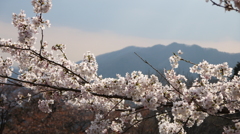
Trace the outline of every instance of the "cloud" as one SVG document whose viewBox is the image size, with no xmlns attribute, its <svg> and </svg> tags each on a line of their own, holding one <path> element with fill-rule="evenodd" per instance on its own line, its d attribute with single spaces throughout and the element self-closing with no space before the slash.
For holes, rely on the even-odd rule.
<svg viewBox="0 0 240 134">
<path fill-rule="evenodd" d="M 90 51 L 97 55 L 103 54 L 109 52 L 115 51 L 123 48 L 129 46 L 149 47 L 158 44 L 167 45 L 173 42 L 183 43 L 190 45 L 195 44 L 199 45 L 203 47 L 211 48 L 215 48 L 221 51 L 235 53 L 240 52 L 240 42 L 229 39 L 225 39 L 220 41 L 208 41 L 186 40 L 181 40 L 169 39 L 169 40 L 158 38 L 160 39 L 153 39 L 133 36 L 129 36 L 117 34 L 109 31 L 89 32 L 77 29 L 66 27 L 54 27 L 48 28 L 44 31 L 44 41 L 48 41 L 50 45 L 60 44 L 58 43 L 66 44 L 67 46 L 66 52 L 69 59 L 74 61 L 78 61 L 82 59 L 84 52 Z M 16 41 L 17 37 L 17 32 L 13 25 L 6 23 L 0 22 L 0 38 L 11 38 Z M 40 33 L 38 36 L 38 43 L 40 38 Z M 39 43 L 36 44 L 39 45 Z"/>
</svg>

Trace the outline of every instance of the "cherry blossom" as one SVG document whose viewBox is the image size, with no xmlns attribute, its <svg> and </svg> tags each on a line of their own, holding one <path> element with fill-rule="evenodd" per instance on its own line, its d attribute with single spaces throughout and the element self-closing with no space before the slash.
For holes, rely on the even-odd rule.
<svg viewBox="0 0 240 134">
<path fill-rule="evenodd" d="M 52 4 L 51 0 L 33 0 L 32 3 L 34 10 L 35 13 L 46 13 L 51 9 L 52 5 Z"/>
<path fill-rule="evenodd" d="M 54 100 L 39 100 L 38 102 L 38 106 L 41 111 L 47 113 L 48 113 L 52 112 L 51 108 L 49 106 L 50 104 L 54 104 Z"/>
<path fill-rule="evenodd" d="M 36 43 L 36 34 L 43 34 L 45 26 L 50 27 L 50 21 L 43 18 L 43 13 L 48 13 L 52 6 L 51 0 L 32 0 L 33 9 L 37 15 L 31 18 L 26 18 L 26 14 L 22 10 L 18 15 L 14 13 L 12 23 L 18 30 L 18 42 L 13 42 L 9 39 L 0 39 L 0 49 L 2 52 L 9 53 L 11 57 L 4 59 L 0 56 L 0 84 L 4 85 L 22 86 L 31 89 L 36 93 L 41 93 L 45 99 L 38 101 L 38 106 L 40 110 L 46 113 L 52 112 L 51 106 L 56 101 L 62 101 L 64 103 L 80 110 L 87 110 L 96 112 L 95 119 L 91 122 L 91 126 L 85 131 L 88 133 L 106 133 L 110 131 L 121 133 L 128 129 L 126 126 L 127 122 L 132 127 L 137 127 L 146 118 L 141 114 L 140 110 L 150 110 L 156 113 L 153 117 L 158 119 L 159 132 L 168 134 L 173 133 L 186 133 L 184 127 L 191 127 L 195 124 L 200 125 L 207 116 L 222 116 L 218 114 L 225 108 L 229 111 L 226 114 L 238 112 L 239 108 L 240 94 L 240 76 L 234 76 L 231 80 L 232 70 L 226 62 L 221 64 L 214 65 L 204 61 L 197 63 L 193 63 L 180 57 L 184 53 L 180 50 L 172 55 L 169 59 L 172 69 L 164 71 L 164 75 L 159 72 L 165 80 L 167 84 L 160 83 L 156 75 L 144 75 L 141 71 L 134 71 L 123 76 L 117 74 L 115 78 L 103 78 L 97 74 L 98 66 L 95 55 L 87 51 L 83 56 L 82 62 L 78 64 L 68 59 L 65 51 L 66 45 L 61 43 L 53 45 L 44 40 L 43 35 L 40 40 L 40 44 Z M 201 76 L 195 79 L 190 88 L 185 83 L 189 80 L 183 75 L 178 74 L 174 71 L 182 61 L 186 62 L 193 65 L 190 69 L 190 73 L 196 73 Z M 226 10 L 235 10 L 239 11 L 239 0 L 225 0 L 225 6 L 223 6 Z M 224 127 L 224 133 L 239 133 L 239 121 L 237 121 L 234 128 L 228 126 Z M 11 78 L 13 71 L 12 67 L 15 62 L 19 67 L 18 78 Z M 26 98 L 29 100 L 31 96 L 25 97 L 20 92 L 16 101 L 21 103 Z M 166 106 L 170 109 L 167 113 L 163 111 L 159 112 L 159 108 L 165 108 Z M 120 112 L 117 117 L 108 116 L 115 112 Z M 215 83 L 210 83 L 211 78 L 215 78 L 219 81 Z M 218 4 L 211 0 L 214 5 L 222 6 L 223 3 Z M 134 106 L 128 106 L 126 102 L 132 102 Z M 236 8 L 229 7 L 233 3 Z M 40 50 L 34 47 L 40 45 Z M 51 50 L 47 49 L 50 46 Z"/>
</svg>

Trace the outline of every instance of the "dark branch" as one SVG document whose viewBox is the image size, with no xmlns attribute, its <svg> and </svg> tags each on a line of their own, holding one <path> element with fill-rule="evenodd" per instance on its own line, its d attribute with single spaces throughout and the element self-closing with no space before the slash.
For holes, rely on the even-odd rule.
<svg viewBox="0 0 240 134">
<path fill-rule="evenodd" d="M 11 45 L 7 46 L 3 45 L 0 44 L 0 47 L 5 47 L 14 49 L 19 50 L 23 50 L 32 52 L 32 54 L 33 54 L 43 60 L 43 59 L 49 62 L 50 63 L 61 67 L 72 74 L 80 78 L 83 82 L 82 84 L 86 83 L 90 83 L 84 79 L 81 75 L 75 73 L 71 70 L 60 64 L 45 57 L 44 57 L 40 54 L 33 50 L 29 48 L 20 48 L 13 46 L 15 45 L 9 46 Z"/>
<path fill-rule="evenodd" d="M 209 1 L 211 1 L 213 5 L 220 7 L 225 8 L 225 10 L 229 11 L 234 10 L 238 12 L 239 12 L 239 10 L 235 8 L 234 9 L 232 5 L 229 1 L 225 0 L 224 0 L 225 4 L 225 6 L 222 5 L 217 3 L 212 0 Z"/>
</svg>

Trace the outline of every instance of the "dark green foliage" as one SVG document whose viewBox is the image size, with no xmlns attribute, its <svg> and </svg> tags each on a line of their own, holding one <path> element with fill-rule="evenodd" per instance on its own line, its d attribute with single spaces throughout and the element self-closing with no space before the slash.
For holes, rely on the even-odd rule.
<svg viewBox="0 0 240 134">
<path fill-rule="evenodd" d="M 237 62 L 236 66 L 233 68 L 233 72 L 234 70 L 233 75 L 237 75 L 238 77 L 238 73 L 240 70 L 240 62 Z"/>
</svg>

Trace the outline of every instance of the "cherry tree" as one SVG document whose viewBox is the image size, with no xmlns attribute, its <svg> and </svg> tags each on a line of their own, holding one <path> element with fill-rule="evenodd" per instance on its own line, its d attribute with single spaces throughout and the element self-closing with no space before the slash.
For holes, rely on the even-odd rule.
<svg viewBox="0 0 240 134">
<path fill-rule="evenodd" d="M 0 84 L 3 85 L 25 87 L 32 90 L 36 94 L 41 93 L 45 98 L 38 101 L 38 106 L 41 111 L 47 113 L 52 112 L 51 105 L 58 101 L 64 101 L 65 104 L 80 110 L 89 110 L 95 112 L 95 119 L 91 122 L 91 126 L 86 131 L 86 133 L 107 133 L 110 131 L 118 133 L 123 133 L 127 131 L 126 123 L 130 123 L 132 127 L 137 127 L 141 122 L 150 117 L 143 117 L 140 111 L 145 109 L 157 112 L 150 118 L 157 118 L 158 124 L 159 132 L 164 134 L 177 133 L 186 133 L 184 127 L 191 127 L 195 124 L 200 125 L 207 116 L 216 116 L 223 117 L 227 114 L 237 113 L 240 107 L 239 103 L 240 99 L 240 76 L 235 76 L 231 79 L 229 79 L 232 74 L 232 69 L 225 63 L 214 65 L 204 61 L 197 63 L 193 63 L 180 57 L 184 53 L 180 50 L 168 59 L 173 69 L 169 70 L 165 70 L 163 75 L 150 64 L 137 54 L 136 55 L 160 74 L 167 83 L 166 85 L 162 84 L 155 75 L 148 76 L 139 71 L 134 71 L 123 76 L 117 74 L 117 78 L 103 78 L 97 74 L 98 66 L 94 54 L 88 52 L 84 54 L 82 62 L 78 64 L 69 60 L 65 52 L 66 46 L 63 44 L 58 44 L 51 46 L 44 39 L 44 29 L 51 26 L 50 21 L 43 18 L 43 14 L 48 12 L 52 6 L 51 0 L 31 0 L 36 17 L 28 18 L 23 10 L 18 14 L 13 13 L 12 18 L 12 23 L 18 30 L 18 42 L 13 42 L 9 39 L 0 39 L 0 50 L 12 56 L 5 59 L 0 56 Z M 186 86 L 187 78 L 175 72 L 179 61 L 184 61 L 194 65 L 190 68 L 190 72 L 199 74 L 200 78 L 195 80 L 190 88 Z M 240 6 L 240 0 L 220 0 L 220 4 L 210 0 L 213 4 L 225 8 L 227 11 L 234 10 L 239 12 Z M 224 127 L 224 133 L 240 133 L 240 118 L 232 119 L 236 126 L 228 127 Z M 19 70 L 17 79 L 12 77 L 14 63 L 17 63 Z M 137 106 L 133 107 L 125 105 L 125 101 L 131 101 Z M 19 102 L 32 95 L 24 96 L 21 95 L 17 100 Z M 36 34 L 41 34 L 40 44 L 37 43 Z M 158 111 L 158 108 L 170 107 L 170 111 L 166 110 Z M 213 83 L 208 82 L 213 78 L 217 78 L 219 82 Z M 120 112 L 115 116 L 109 116 L 115 112 Z M 39 50 L 35 47 L 40 45 Z M 46 48 L 51 47 L 50 51 Z"/>
</svg>

